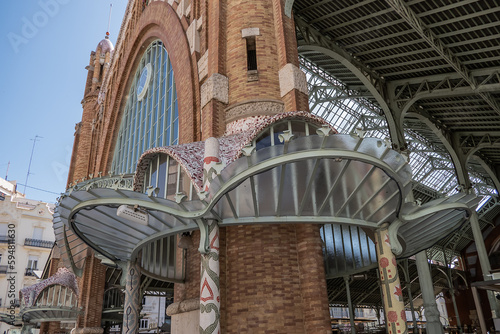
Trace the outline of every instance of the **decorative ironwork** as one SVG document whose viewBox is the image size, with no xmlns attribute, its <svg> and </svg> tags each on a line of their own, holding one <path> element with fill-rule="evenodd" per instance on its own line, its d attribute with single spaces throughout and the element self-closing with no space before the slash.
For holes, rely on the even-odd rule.
<svg viewBox="0 0 500 334">
<path fill-rule="evenodd" d="M 27 246 L 39 247 L 44 248 L 52 248 L 54 244 L 54 242 L 50 241 L 36 239 L 26 238 L 25 241 L 24 245 Z"/>
<path fill-rule="evenodd" d="M 85 180 L 72 186 L 69 190 L 69 192 L 79 191 L 83 190 L 87 191 L 92 189 L 101 188 L 107 188 L 117 190 L 133 190 L 133 174 L 122 174 L 115 176 L 111 175 L 104 177 L 93 178 L 85 181 Z"/>
</svg>

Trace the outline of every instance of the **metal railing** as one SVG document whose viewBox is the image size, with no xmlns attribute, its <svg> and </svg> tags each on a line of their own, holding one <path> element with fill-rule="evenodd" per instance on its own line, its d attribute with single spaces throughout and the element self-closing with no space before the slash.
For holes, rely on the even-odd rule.
<svg viewBox="0 0 500 334">
<path fill-rule="evenodd" d="M 44 248 L 52 248 L 54 243 L 55 242 L 49 241 L 36 239 L 26 238 L 25 241 L 24 245 L 27 246 L 39 247 Z"/>
<path fill-rule="evenodd" d="M 39 269 L 35 268 L 26 268 L 25 272 L 25 276 L 35 276 L 34 271 L 36 271 Z"/>
</svg>

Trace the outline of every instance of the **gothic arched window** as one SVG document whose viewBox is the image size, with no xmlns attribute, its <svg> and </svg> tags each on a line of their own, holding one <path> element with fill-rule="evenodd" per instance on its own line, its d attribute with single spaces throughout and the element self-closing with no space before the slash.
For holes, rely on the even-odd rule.
<svg viewBox="0 0 500 334">
<path fill-rule="evenodd" d="M 176 89 L 173 70 L 168 54 L 161 41 L 157 40 L 150 44 L 142 57 L 133 79 L 127 98 L 118 135 L 113 158 L 112 169 L 113 173 L 134 173 L 137 162 L 143 152 L 151 148 L 178 144 L 179 131 L 178 127 L 178 109 Z"/>
</svg>

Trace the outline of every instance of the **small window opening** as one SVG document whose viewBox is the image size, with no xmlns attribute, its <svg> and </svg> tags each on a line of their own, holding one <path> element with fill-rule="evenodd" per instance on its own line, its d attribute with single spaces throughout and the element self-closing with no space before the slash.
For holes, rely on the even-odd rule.
<svg viewBox="0 0 500 334">
<path fill-rule="evenodd" d="M 257 62 L 256 49 L 256 45 L 255 36 L 251 36 L 246 38 L 247 56 L 247 67 L 248 71 L 258 70 L 257 69 Z"/>
</svg>

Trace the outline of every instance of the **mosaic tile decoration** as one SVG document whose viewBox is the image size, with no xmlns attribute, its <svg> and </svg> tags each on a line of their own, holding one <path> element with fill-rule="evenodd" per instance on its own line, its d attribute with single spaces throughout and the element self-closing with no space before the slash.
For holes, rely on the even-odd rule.
<svg viewBox="0 0 500 334">
<path fill-rule="evenodd" d="M 272 116 L 267 115 L 255 116 L 237 120 L 227 125 L 224 135 L 219 139 L 220 147 L 220 159 L 226 166 L 238 159 L 242 154 L 241 150 L 263 131 L 274 123 L 287 119 L 300 120 L 321 126 L 326 125 L 330 127 L 333 133 L 338 133 L 332 126 L 323 119 L 308 112 L 300 111 L 282 113 Z M 191 143 L 165 147 L 158 147 L 150 149 L 143 153 L 139 160 L 134 178 L 134 191 L 141 191 L 145 177 L 146 170 L 150 162 L 157 154 L 162 153 L 167 154 L 176 160 L 192 181 L 198 192 L 203 189 L 203 176 L 204 142 L 195 142 Z"/>
<path fill-rule="evenodd" d="M 39 294 L 46 288 L 52 285 L 61 285 L 70 288 L 78 297 L 78 286 L 76 276 L 72 273 L 66 268 L 59 268 L 57 272 L 52 276 L 38 283 L 28 287 L 23 288 L 19 292 L 20 299 L 24 299 L 25 307 L 29 307 L 33 306 L 34 301 L 36 301 Z M 34 291 L 34 295 L 33 300 L 29 299 L 32 291 Z"/>
</svg>

